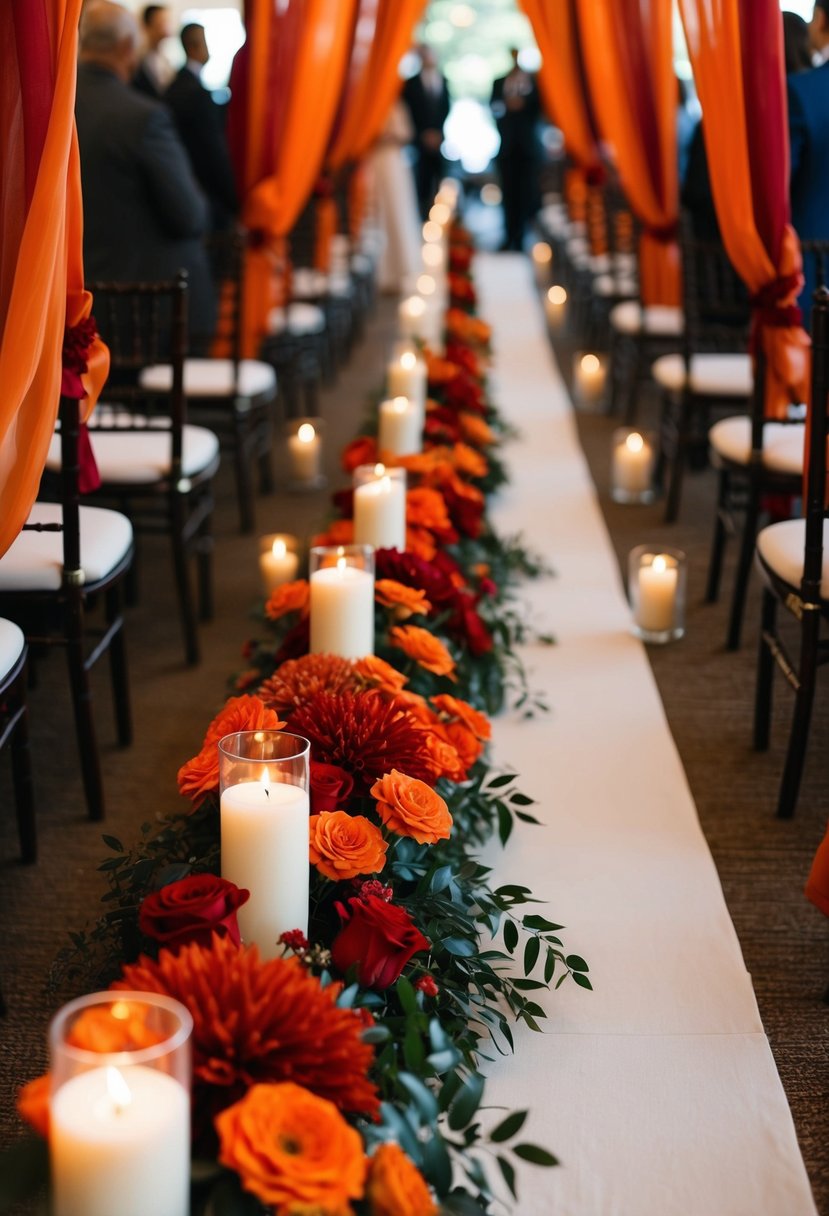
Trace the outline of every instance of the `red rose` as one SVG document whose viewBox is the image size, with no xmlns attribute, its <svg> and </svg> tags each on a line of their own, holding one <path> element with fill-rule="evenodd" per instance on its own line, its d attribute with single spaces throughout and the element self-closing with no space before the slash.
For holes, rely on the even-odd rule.
<svg viewBox="0 0 829 1216">
<path fill-rule="evenodd" d="M 426 997 L 436 997 L 439 992 L 438 986 L 431 975 L 423 975 L 414 984 L 415 989 L 422 992 Z"/>
<path fill-rule="evenodd" d="M 407 963 L 416 952 L 429 949 L 430 943 L 418 930 L 405 910 L 374 895 L 369 895 L 362 898 L 354 897 L 348 900 L 349 912 L 339 902 L 336 906 L 343 923 L 342 928 L 332 943 L 332 961 L 339 972 L 345 973 L 356 964 L 359 983 L 366 987 L 384 989 L 395 983 Z"/>
<path fill-rule="evenodd" d="M 342 809 L 353 791 L 354 783 L 352 776 L 348 772 L 336 765 L 310 760 L 310 792 L 311 814 L 318 814 Z"/>
<path fill-rule="evenodd" d="M 236 911 L 249 899 L 250 893 L 219 877 L 209 874 L 197 874 L 174 882 L 145 897 L 139 911 L 139 928 L 143 933 L 173 950 L 187 944 L 209 945 L 213 933 L 228 937 L 236 944 L 241 943 Z"/>
</svg>

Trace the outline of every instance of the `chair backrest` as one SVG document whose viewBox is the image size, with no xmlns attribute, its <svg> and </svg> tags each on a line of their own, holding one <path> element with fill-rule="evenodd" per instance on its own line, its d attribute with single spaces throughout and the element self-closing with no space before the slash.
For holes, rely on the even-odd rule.
<svg viewBox="0 0 829 1216">
<path fill-rule="evenodd" d="M 750 303 L 746 287 L 734 269 L 721 242 L 698 238 L 694 233 L 691 220 L 687 213 L 682 213 L 680 223 L 680 242 L 682 258 L 684 325 L 683 352 L 688 360 L 693 353 L 714 351 L 745 352 L 749 342 Z"/>
<path fill-rule="evenodd" d="M 823 526 L 827 511 L 827 410 L 829 406 L 829 288 L 822 286 L 815 291 L 811 321 L 812 347 L 811 403 L 809 409 L 806 498 L 804 506 L 805 522 L 805 558 L 801 593 L 804 603 L 819 604 L 823 558 Z"/>
<path fill-rule="evenodd" d="M 62 510 L 62 523 L 25 523 L 22 531 L 49 532 L 62 532 L 63 562 L 62 582 L 65 588 L 78 589 L 83 585 L 80 545 L 80 491 L 79 487 L 80 469 L 80 401 L 74 398 L 61 397 L 59 409 L 61 455 L 61 468 L 58 497 Z"/>
<path fill-rule="evenodd" d="M 110 375 L 100 400 L 113 410 L 98 406 L 95 416 L 95 429 L 123 432 L 142 431 L 149 425 L 168 427 L 171 433 L 171 484 L 175 486 L 181 474 L 182 432 L 186 416 L 186 402 L 184 392 L 184 362 L 188 344 L 187 313 L 187 275 L 182 270 L 174 280 L 148 283 L 96 282 L 87 285 L 94 295 L 96 323 L 110 350 Z M 149 390 L 140 383 L 140 374 L 145 368 L 160 364 L 170 367 L 169 387 Z"/>
</svg>

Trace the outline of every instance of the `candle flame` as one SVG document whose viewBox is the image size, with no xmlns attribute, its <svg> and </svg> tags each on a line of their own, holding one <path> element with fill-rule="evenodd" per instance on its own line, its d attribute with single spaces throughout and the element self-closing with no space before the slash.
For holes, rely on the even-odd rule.
<svg viewBox="0 0 829 1216">
<path fill-rule="evenodd" d="M 411 296 L 406 302 L 406 309 L 411 316 L 421 316 L 425 313 L 426 305 L 425 301 L 419 296 Z"/>
<path fill-rule="evenodd" d="M 344 546 L 337 546 L 338 565 L 340 560 L 344 560 L 345 555 L 345 551 Z"/>
<path fill-rule="evenodd" d="M 532 253 L 533 261 L 539 264 L 544 264 L 550 262 L 552 258 L 552 250 L 549 244 L 545 242 L 537 242 L 532 249 Z"/>
<path fill-rule="evenodd" d="M 338 571 L 345 571 L 347 567 L 347 562 L 345 556 L 341 556 L 337 558 L 336 567 Z"/>
<path fill-rule="evenodd" d="M 282 539 L 277 539 L 273 541 L 272 549 L 272 553 L 275 558 L 282 558 L 286 556 L 287 551 L 286 542 Z"/>
<path fill-rule="evenodd" d="M 401 396 L 393 398 L 392 407 L 396 413 L 405 413 L 409 406 L 409 402 L 408 398 Z"/>
<path fill-rule="evenodd" d="M 652 562 L 652 569 L 658 573 L 663 573 L 667 568 L 667 561 L 665 556 L 661 555 L 657 555 Z"/>
<path fill-rule="evenodd" d="M 442 230 L 439 224 L 432 220 L 428 220 L 423 226 L 422 233 L 424 241 L 428 243 L 436 243 L 442 239 Z"/>
<path fill-rule="evenodd" d="M 567 293 L 564 287 L 560 285 L 555 285 L 550 287 L 547 293 L 547 298 L 550 303 L 556 305 L 561 305 L 565 303 L 567 299 Z"/>
<path fill-rule="evenodd" d="M 424 264 L 428 266 L 437 267 L 441 265 L 443 261 L 443 252 L 441 247 L 437 245 L 428 244 L 423 248 L 422 255 Z"/>
<path fill-rule="evenodd" d="M 626 437 L 625 444 L 628 450 L 634 453 L 642 451 L 644 444 L 644 438 L 637 432 L 632 432 Z"/>
<path fill-rule="evenodd" d="M 581 360 L 581 367 L 583 372 L 590 374 L 594 374 L 600 369 L 600 359 L 594 354 L 585 354 Z"/>
<path fill-rule="evenodd" d="M 116 1001 L 112 1006 L 110 1010 L 111 1016 L 117 1020 L 128 1020 L 131 1015 L 129 1003 L 124 1001 Z"/>
<path fill-rule="evenodd" d="M 431 275 L 423 274 L 418 277 L 416 285 L 419 293 L 423 296 L 432 295 L 436 289 L 436 281 Z"/>
<path fill-rule="evenodd" d="M 374 467 L 374 473 L 376 477 L 381 478 L 385 475 L 386 471 L 385 465 L 382 463 L 377 463 Z"/>
<path fill-rule="evenodd" d="M 106 1084 L 108 1096 L 112 1102 L 116 1114 L 121 1114 L 131 1103 L 131 1092 L 127 1083 L 121 1072 L 113 1066 L 106 1066 Z"/>
<path fill-rule="evenodd" d="M 400 363 L 403 368 L 407 370 L 413 370 L 417 362 L 417 357 L 415 353 L 411 351 L 406 351 L 401 356 Z"/>
<path fill-rule="evenodd" d="M 314 440 L 316 433 L 314 426 L 309 423 L 304 423 L 298 428 L 297 437 L 301 443 L 310 443 Z"/>
<path fill-rule="evenodd" d="M 269 796 L 270 775 L 267 766 L 264 766 L 261 773 L 259 780 L 265 790 L 265 793 Z"/>
</svg>

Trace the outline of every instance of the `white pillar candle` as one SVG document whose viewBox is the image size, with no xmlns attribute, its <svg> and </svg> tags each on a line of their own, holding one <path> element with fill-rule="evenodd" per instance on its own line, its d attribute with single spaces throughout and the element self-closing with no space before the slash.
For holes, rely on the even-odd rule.
<svg viewBox="0 0 829 1216">
<path fill-rule="evenodd" d="M 259 562 L 263 588 L 266 594 L 270 593 L 273 589 L 285 583 L 293 581 L 297 576 L 299 560 L 298 555 L 289 548 L 286 540 L 281 537 L 276 537 L 270 547 L 260 553 Z"/>
<path fill-rule="evenodd" d="M 534 243 L 531 253 L 537 281 L 540 286 L 548 283 L 552 264 L 552 249 L 548 243 L 543 241 Z"/>
<path fill-rule="evenodd" d="M 374 653 L 374 576 L 367 571 L 348 565 L 345 557 L 340 557 L 335 565 L 316 570 L 310 577 L 310 652 L 335 654 L 347 658 L 361 658 Z"/>
<path fill-rule="evenodd" d="M 307 935 L 309 908 L 309 798 L 307 791 L 293 783 L 269 781 L 267 772 L 264 780 L 243 782 L 225 788 L 221 796 L 221 876 L 250 892 L 250 899 L 237 912 L 242 940 L 247 944 L 256 944 L 263 959 L 274 958 L 279 952 L 278 939 L 283 932 L 298 929 Z"/>
<path fill-rule="evenodd" d="M 585 405 L 594 405 L 600 401 L 604 393 L 606 374 L 606 370 L 602 361 L 596 354 L 587 353 L 577 357 L 574 370 L 574 386 L 575 394 L 580 402 Z"/>
<path fill-rule="evenodd" d="M 670 630 L 674 627 L 678 572 L 677 562 L 668 555 L 661 554 L 655 556 L 651 564 L 641 566 L 639 572 L 638 601 L 636 615 L 637 623 L 642 630 L 653 633 L 662 633 Z"/>
<path fill-rule="evenodd" d="M 563 324 L 565 317 L 567 298 L 566 289 L 560 285 L 554 285 L 547 290 L 545 297 L 545 310 L 548 323 L 551 329 L 556 330 L 560 329 Z"/>
<path fill-rule="evenodd" d="M 291 472 L 295 480 L 309 482 L 316 480 L 319 476 L 320 470 L 320 440 L 312 423 L 304 423 L 299 426 L 296 434 L 289 437 L 288 443 L 291 461 Z"/>
<path fill-rule="evenodd" d="M 400 302 L 398 310 L 398 318 L 399 332 L 403 338 L 423 339 L 428 307 L 425 299 L 419 295 L 412 295 Z"/>
<path fill-rule="evenodd" d="M 54 1216 L 187 1216 L 189 1209 L 190 1173 L 190 1096 L 178 1081 L 161 1071 L 143 1066 L 126 1066 L 120 1069 L 97 1067 L 70 1078 L 52 1095 L 50 1111 L 50 1143 Z"/>
<path fill-rule="evenodd" d="M 413 351 L 404 351 L 400 356 L 389 363 L 387 370 L 388 393 L 390 397 L 406 397 L 423 410 L 425 406 L 428 377 L 427 364 Z"/>
<path fill-rule="evenodd" d="M 422 449 L 423 416 L 420 408 L 403 395 L 381 402 L 379 409 L 378 447 L 380 451 L 399 457 L 419 453 Z"/>
<path fill-rule="evenodd" d="M 647 493 L 651 487 L 653 473 L 654 453 L 651 445 L 639 432 L 629 432 L 623 440 L 614 445 L 612 456 L 612 485 L 614 490 L 633 497 Z"/>
<path fill-rule="evenodd" d="M 393 478 L 386 473 L 382 465 L 377 465 L 377 479 L 357 486 L 354 491 L 354 540 L 355 544 L 372 545 L 375 549 L 392 548 L 404 552 L 406 545 L 406 496 L 404 479 Z"/>
<path fill-rule="evenodd" d="M 422 249 L 422 261 L 426 272 L 435 276 L 439 281 L 445 276 L 447 259 L 445 248 L 440 244 L 434 243 L 425 243 Z"/>
</svg>

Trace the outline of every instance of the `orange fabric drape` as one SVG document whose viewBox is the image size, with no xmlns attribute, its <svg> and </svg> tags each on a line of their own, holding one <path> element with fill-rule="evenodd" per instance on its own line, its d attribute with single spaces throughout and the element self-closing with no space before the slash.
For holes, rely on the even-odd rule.
<svg viewBox="0 0 829 1216">
<path fill-rule="evenodd" d="M 335 171 L 346 164 L 360 160 L 378 137 L 402 84 L 398 69 L 400 61 L 411 43 L 414 27 L 424 8 L 426 0 L 377 0 L 371 4 L 372 10 L 376 8 L 376 18 L 369 53 L 365 54 L 367 30 L 358 29 L 354 41 L 355 69 L 339 127 L 328 158 L 329 167 Z"/>
<path fill-rule="evenodd" d="M 83 286 L 80 174 L 74 126 L 77 36 L 81 0 L 16 0 L 0 5 L 0 162 L 4 166 L 0 181 L 0 393 L 0 555 L 6 551 L 19 532 L 35 499 L 57 415 L 62 381 L 62 354 L 65 330 L 74 328 L 90 314 L 91 301 Z M 108 371 L 108 352 L 97 339 L 85 358 L 90 368 L 83 378 L 90 408 Z"/>
<path fill-rule="evenodd" d="M 575 0 L 519 0 L 530 21 L 542 58 L 538 80 L 545 108 L 562 133 L 567 152 L 582 169 L 595 172 L 601 169 L 601 158 L 588 97 L 586 93 L 583 62 Z"/>
<path fill-rule="evenodd" d="M 755 339 L 761 341 L 766 359 L 766 415 L 783 417 L 790 402 L 808 399 L 809 338 L 799 324 L 795 304 L 802 282 L 799 244 L 789 221 L 788 190 L 788 133 L 781 15 L 776 0 L 680 0 L 680 7 L 703 115 L 705 144 L 717 217 L 728 256 L 754 298 Z"/>
<path fill-rule="evenodd" d="M 673 67 L 672 0 L 578 0 L 578 14 L 590 99 L 601 136 L 611 146 L 621 182 L 631 206 L 644 227 L 640 248 L 640 286 L 644 305 L 679 305 L 681 301 L 680 259 L 676 238 L 679 192 L 676 135 L 677 86 Z"/>
</svg>

